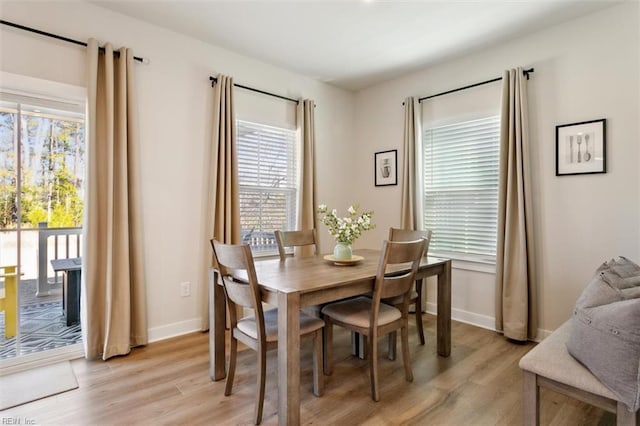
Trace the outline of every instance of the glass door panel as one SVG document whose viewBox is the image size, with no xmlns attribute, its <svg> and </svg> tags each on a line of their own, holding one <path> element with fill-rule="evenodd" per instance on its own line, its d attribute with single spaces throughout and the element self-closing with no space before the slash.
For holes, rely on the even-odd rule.
<svg viewBox="0 0 640 426">
<path fill-rule="evenodd" d="M 0 266 L 13 265 L 18 266 L 17 317 L 18 326 L 14 337 L 1 328 L 12 323 L 9 310 L 0 313 L 0 360 L 53 349 L 80 342 L 81 334 L 80 324 L 67 324 L 64 317 L 62 276 L 57 276 L 51 268 L 50 259 L 80 257 L 81 245 L 85 158 L 83 106 L 30 98 L 11 102 L 5 99 L 17 96 L 4 94 L 0 105 Z M 0 286 L 12 283 L 0 278 Z"/>
</svg>

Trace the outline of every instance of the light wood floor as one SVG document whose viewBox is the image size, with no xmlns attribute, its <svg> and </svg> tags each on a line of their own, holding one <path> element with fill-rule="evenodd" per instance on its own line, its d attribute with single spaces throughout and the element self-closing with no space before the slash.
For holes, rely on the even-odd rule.
<svg viewBox="0 0 640 426">
<path fill-rule="evenodd" d="M 455 322 L 452 327 L 452 351 L 450 359 L 435 355 L 435 317 L 427 315 L 425 319 L 427 345 L 419 346 L 414 328 L 410 331 L 414 383 L 405 383 L 401 358 L 391 362 L 384 358 L 380 361 L 381 402 L 375 403 L 370 398 L 367 362 L 349 356 L 349 335 L 338 327 L 334 327 L 335 373 L 327 378 L 324 397 L 316 398 L 312 393 L 311 342 L 303 342 L 301 389 L 301 417 L 304 424 L 331 425 L 397 425 L 522 425 L 522 377 L 517 362 L 534 344 L 512 344 L 494 332 Z M 208 334 L 194 333 L 136 349 L 129 355 L 104 362 L 79 360 L 71 362 L 79 383 L 78 389 L 0 412 L 0 417 L 32 420 L 41 425 L 148 425 L 251 424 L 255 391 L 255 352 L 247 350 L 240 352 L 233 395 L 223 396 L 224 381 L 211 382 L 208 372 Z M 615 425 L 615 416 L 550 391 L 541 390 L 543 425 Z M 269 353 L 267 385 L 263 424 L 277 424 L 276 351 Z"/>
</svg>

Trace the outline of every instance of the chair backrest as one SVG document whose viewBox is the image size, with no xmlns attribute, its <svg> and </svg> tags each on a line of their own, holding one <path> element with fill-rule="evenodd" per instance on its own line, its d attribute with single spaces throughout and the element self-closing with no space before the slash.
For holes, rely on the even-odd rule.
<svg viewBox="0 0 640 426">
<path fill-rule="evenodd" d="M 220 275 L 229 307 L 230 323 L 232 330 L 237 322 L 236 305 L 253 309 L 258 326 L 259 336 L 265 336 L 264 323 L 264 316 L 261 301 L 261 295 L 259 287 L 253 258 L 249 244 L 236 245 L 224 244 L 212 239 L 211 241 L 215 262 L 215 267 Z"/>
<path fill-rule="evenodd" d="M 403 317 L 408 314 L 409 292 L 415 280 L 415 276 L 423 257 L 427 242 L 424 238 L 413 241 L 384 241 L 383 244 L 377 271 L 373 297 L 373 305 L 371 321 L 372 325 L 377 323 L 380 300 L 395 297 L 400 295 L 404 295 L 404 300 L 402 305 Z M 408 263 L 410 263 L 410 271 L 403 273 L 397 272 L 401 268 L 406 269 Z"/>
<path fill-rule="evenodd" d="M 285 249 L 287 247 L 296 247 L 309 246 L 313 245 L 314 253 L 316 248 L 316 229 L 311 229 L 307 230 L 293 231 L 285 231 L 275 230 L 275 236 L 278 247 L 280 258 L 282 260 L 286 259 L 287 255 Z"/>
<path fill-rule="evenodd" d="M 414 230 L 395 228 L 391 227 L 389 230 L 389 241 L 413 241 L 418 239 L 423 238 L 427 241 L 424 253 L 425 258 L 428 254 L 428 250 L 430 241 L 432 234 L 432 230 Z"/>
</svg>

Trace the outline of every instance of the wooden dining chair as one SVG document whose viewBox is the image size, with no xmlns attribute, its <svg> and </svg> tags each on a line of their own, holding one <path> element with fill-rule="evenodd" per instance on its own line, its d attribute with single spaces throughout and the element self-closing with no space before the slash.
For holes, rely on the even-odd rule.
<svg viewBox="0 0 640 426">
<path fill-rule="evenodd" d="M 403 360 L 406 380 L 411 382 L 413 378 L 410 360 L 408 342 L 408 312 L 410 291 L 426 245 L 424 238 L 414 241 L 406 242 L 384 241 L 378 265 L 372 298 L 363 296 L 326 305 L 322 310 L 326 325 L 324 329 L 325 337 L 325 374 L 331 375 L 333 371 L 332 337 L 333 323 L 367 337 L 367 354 L 370 362 L 371 396 L 374 401 L 379 401 L 377 338 L 393 331 L 401 330 Z M 400 308 L 382 303 L 380 300 L 400 296 L 404 299 Z M 407 263 L 411 261 L 411 268 L 408 272 L 399 274 L 395 265 Z"/>
<path fill-rule="evenodd" d="M 415 311 L 416 326 L 421 346 L 425 344 L 425 338 L 424 334 L 422 313 L 423 287 L 423 280 L 421 279 L 415 281 L 415 289 L 411 290 L 409 305 L 413 304 Z M 428 248 L 432 233 L 432 230 L 413 230 L 394 228 L 389 228 L 389 241 L 412 241 L 422 238 L 426 240 L 426 244 L 424 257 L 428 256 Z M 388 356 L 391 360 L 395 359 L 396 349 L 396 333 L 389 334 L 388 349 Z M 395 298 L 382 301 L 382 302 L 398 306 L 402 303 L 402 297 Z"/>
<path fill-rule="evenodd" d="M 313 246 L 313 252 L 315 253 L 317 246 L 316 229 L 308 229 L 310 230 L 288 231 L 275 230 L 275 237 L 278 247 L 279 254 L 281 260 L 285 260 L 288 256 L 286 252 L 286 247 L 296 247 Z"/>
<path fill-rule="evenodd" d="M 265 390 L 266 366 L 266 352 L 277 347 L 278 325 L 277 321 L 278 317 L 277 309 L 263 311 L 260 291 L 251 250 L 249 244 L 237 245 L 230 245 L 211 240 L 216 268 L 222 282 L 228 306 L 230 330 L 230 351 L 229 364 L 224 395 L 228 396 L 232 393 L 232 389 L 236 366 L 237 354 L 237 341 L 241 342 L 257 352 L 258 358 L 257 384 L 258 388 L 254 419 L 255 424 L 261 424 Z M 313 391 L 316 396 L 322 396 L 324 388 L 324 382 L 321 371 L 323 363 L 322 334 L 324 321 L 300 312 L 300 337 L 310 337 L 314 340 L 313 363 Z M 237 306 L 253 309 L 254 314 L 240 319 L 237 316 Z"/>
</svg>

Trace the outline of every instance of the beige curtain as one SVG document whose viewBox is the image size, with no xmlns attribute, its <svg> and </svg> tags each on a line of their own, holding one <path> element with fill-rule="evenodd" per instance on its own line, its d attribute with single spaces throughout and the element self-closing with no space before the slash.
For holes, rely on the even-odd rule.
<svg viewBox="0 0 640 426">
<path fill-rule="evenodd" d="M 121 48 L 115 57 L 111 45 L 104 46 L 104 53 L 100 53 L 96 40 L 90 39 L 87 48 L 88 78 L 87 153 L 88 155 L 84 227 L 82 308 L 85 351 L 86 358 L 93 359 L 101 356 L 105 360 L 113 356 L 128 354 L 132 346 L 145 345 L 148 341 L 145 284 L 142 245 L 139 164 L 133 57 L 131 49 Z"/>
<path fill-rule="evenodd" d="M 417 113 L 417 109 L 416 100 L 412 97 L 407 97 L 404 103 L 404 127 L 403 148 L 404 152 L 403 163 L 403 175 L 401 191 L 402 195 L 401 208 L 401 229 L 407 229 L 416 230 L 421 228 L 419 212 L 421 208 L 416 195 L 417 183 L 416 152 L 416 143 L 419 139 L 419 119 Z"/>
<path fill-rule="evenodd" d="M 298 229 L 304 230 L 316 228 L 316 214 L 315 214 L 316 202 L 315 148 L 314 101 L 301 99 L 298 104 L 296 112 L 297 126 L 301 149 L 299 196 L 298 197 Z M 313 248 L 308 246 L 296 247 L 296 255 L 304 256 L 313 254 Z"/>
<path fill-rule="evenodd" d="M 522 68 L 506 70 L 503 77 L 502 114 L 501 118 L 498 240 L 496 266 L 496 329 L 503 332 L 506 337 L 516 340 L 523 341 L 534 338 L 537 333 L 537 313 L 536 280 L 534 272 L 534 250 L 532 226 L 532 203 L 530 183 L 529 146 L 526 81 Z"/>
<path fill-rule="evenodd" d="M 208 200 L 205 213 L 205 231 L 203 235 L 203 247 L 204 259 L 203 282 L 201 298 L 202 316 L 202 329 L 206 331 L 209 327 L 209 272 L 213 264 L 213 256 L 210 241 L 211 237 L 223 243 L 234 244 L 240 244 L 240 225 L 238 183 L 238 166 L 236 146 L 236 127 L 233 94 L 233 78 L 219 74 L 213 88 L 214 99 L 212 143 L 210 149 L 209 177 L 207 183 L 207 192 Z"/>
</svg>

